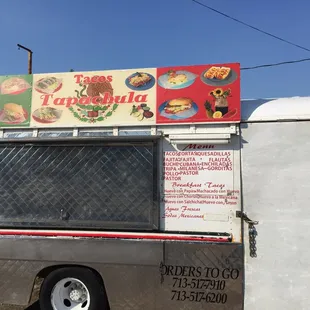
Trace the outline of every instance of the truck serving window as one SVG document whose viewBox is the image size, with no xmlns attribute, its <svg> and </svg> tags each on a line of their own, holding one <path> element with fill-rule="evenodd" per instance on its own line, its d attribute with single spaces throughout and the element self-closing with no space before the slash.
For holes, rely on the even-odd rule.
<svg viewBox="0 0 310 310">
<path fill-rule="evenodd" d="M 152 142 L 130 143 L 93 144 L 86 143 L 72 144 L 34 144 L 30 145 L 22 144 L 14 144 L 0 145 L 0 194 L 1 198 L 0 211 L 0 227 L 80 228 L 95 229 L 119 229 L 156 230 L 158 226 L 156 144 Z"/>
</svg>

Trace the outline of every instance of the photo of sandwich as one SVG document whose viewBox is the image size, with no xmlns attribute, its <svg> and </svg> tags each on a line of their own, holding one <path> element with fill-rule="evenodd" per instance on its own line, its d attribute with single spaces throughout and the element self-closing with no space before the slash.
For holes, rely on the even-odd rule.
<svg viewBox="0 0 310 310">
<path fill-rule="evenodd" d="M 177 98 L 179 99 L 175 99 L 168 101 L 168 102 L 164 109 L 165 113 L 170 114 L 177 114 L 183 112 L 192 108 L 192 105 L 193 101 L 189 98 Z"/>
<path fill-rule="evenodd" d="M 169 119 L 176 120 L 186 119 L 191 117 L 195 115 L 198 111 L 198 107 L 196 103 L 194 103 L 192 99 L 187 97 L 180 97 L 175 99 L 169 100 L 163 103 L 159 108 L 160 115 L 164 117 Z"/>
<path fill-rule="evenodd" d="M 31 88 L 31 86 L 27 81 L 22 78 L 18 77 L 11 77 L 2 82 L 0 87 L 2 96 L 3 95 L 16 95 L 24 92 L 30 88 Z"/>
<path fill-rule="evenodd" d="M 234 82 L 238 77 L 237 73 L 232 69 L 230 67 L 224 66 L 212 66 L 204 71 L 201 75 L 201 80 L 206 84 L 212 86 L 222 86 L 230 84 Z"/>
<path fill-rule="evenodd" d="M 57 77 L 46 77 L 37 81 L 34 86 L 37 91 L 41 93 L 48 94 L 52 94 L 56 92 L 61 89 L 62 85 L 62 81 L 61 80 L 56 78 Z"/>
<path fill-rule="evenodd" d="M 21 105 L 14 103 L 8 103 L 4 104 L 3 108 L 0 112 L 0 122 L 8 124 L 20 124 L 26 121 L 27 117 L 27 113 Z"/>
<path fill-rule="evenodd" d="M 134 90 L 140 91 L 145 90 L 147 90 L 151 88 L 155 85 L 155 79 L 151 74 L 143 72 L 136 72 L 128 77 L 125 82 L 126 86 L 131 89 Z"/>
</svg>

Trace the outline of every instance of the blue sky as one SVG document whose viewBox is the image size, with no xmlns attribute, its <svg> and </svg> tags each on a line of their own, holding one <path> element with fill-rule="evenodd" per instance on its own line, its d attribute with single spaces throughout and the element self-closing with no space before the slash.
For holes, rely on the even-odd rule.
<svg viewBox="0 0 310 310">
<path fill-rule="evenodd" d="M 16 48 L 17 42 L 34 50 L 33 73 L 58 72 L 68 71 L 72 68 L 76 71 L 82 71 L 152 67 L 233 62 L 240 62 L 242 67 L 310 57 L 310 53 L 296 48 L 261 34 L 214 13 L 188 0 L 86 0 L 55 0 L 51 1 L 33 0 L 1 0 L 0 21 L 1 37 L 0 60 L 0 75 L 27 73 L 27 53 Z M 262 29 L 306 47 L 310 49 L 310 21 L 308 17 L 310 9 L 310 1 L 306 0 L 285 1 L 275 0 L 246 1 L 242 0 L 200 0 L 208 5 Z M 242 98 L 263 98 L 310 95 L 309 78 L 310 61 L 304 63 L 243 72 L 241 78 Z"/>
</svg>

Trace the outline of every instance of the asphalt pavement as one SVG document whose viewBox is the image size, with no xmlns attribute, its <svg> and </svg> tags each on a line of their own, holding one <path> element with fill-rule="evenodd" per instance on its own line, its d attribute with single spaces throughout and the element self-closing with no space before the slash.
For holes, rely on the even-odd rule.
<svg viewBox="0 0 310 310">
<path fill-rule="evenodd" d="M 41 283 L 41 280 L 37 280 L 34 286 L 33 293 L 31 299 L 30 305 L 27 307 L 16 306 L 4 305 L 0 304 L 0 310 L 40 310 L 40 308 L 37 300 L 38 300 Z"/>
<path fill-rule="evenodd" d="M 36 302 L 34 303 L 30 306 L 26 308 L 18 306 L 1 305 L 0 306 L 0 310 L 40 310 L 38 303 L 39 302 Z"/>
</svg>

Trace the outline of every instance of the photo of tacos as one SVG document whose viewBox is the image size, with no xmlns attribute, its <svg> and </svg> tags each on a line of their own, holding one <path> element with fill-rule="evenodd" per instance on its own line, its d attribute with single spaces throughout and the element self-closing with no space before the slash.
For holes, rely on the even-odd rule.
<svg viewBox="0 0 310 310">
<path fill-rule="evenodd" d="M 28 90 L 31 86 L 25 79 L 18 77 L 12 77 L 7 79 L 2 82 L 0 88 L 2 96 L 3 95 L 15 95 L 20 94 Z"/>
<path fill-rule="evenodd" d="M 27 112 L 21 105 L 14 103 L 5 103 L 2 110 L 0 112 L 0 121 L 1 123 L 12 124 L 20 124 L 26 121 L 28 117 L 28 113 Z"/>
<path fill-rule="evenodd" d="M 185 119 L 189 118 L 193 116 L 198 112 L 198 108 L 197 104 L 193 102 L 194 101 L 190 98 L 184 97 L 182 97 L 174 99 L 164 102 L 159 108 L 160 115 L 170 119 L 180 120 L 181 119 Z"/>
<path fill-rule="evenodd" d="M 34 111 L 32 114 L 33 119 L 37 122 L 42 123 L 53 123 L 59 120 L 62 114 L 62 111 L 51 107 L 43 107 Z"/>
<path fill-rule="evenodd" d="M 52 94 L 60 90 L 62 86 L 62 82 L 61 80 L 56 78 L 57 77 L 46 77 L 37 81 L 34 86 L 35 90 L 41 93 L 46 94 Z"/>
</svg>

